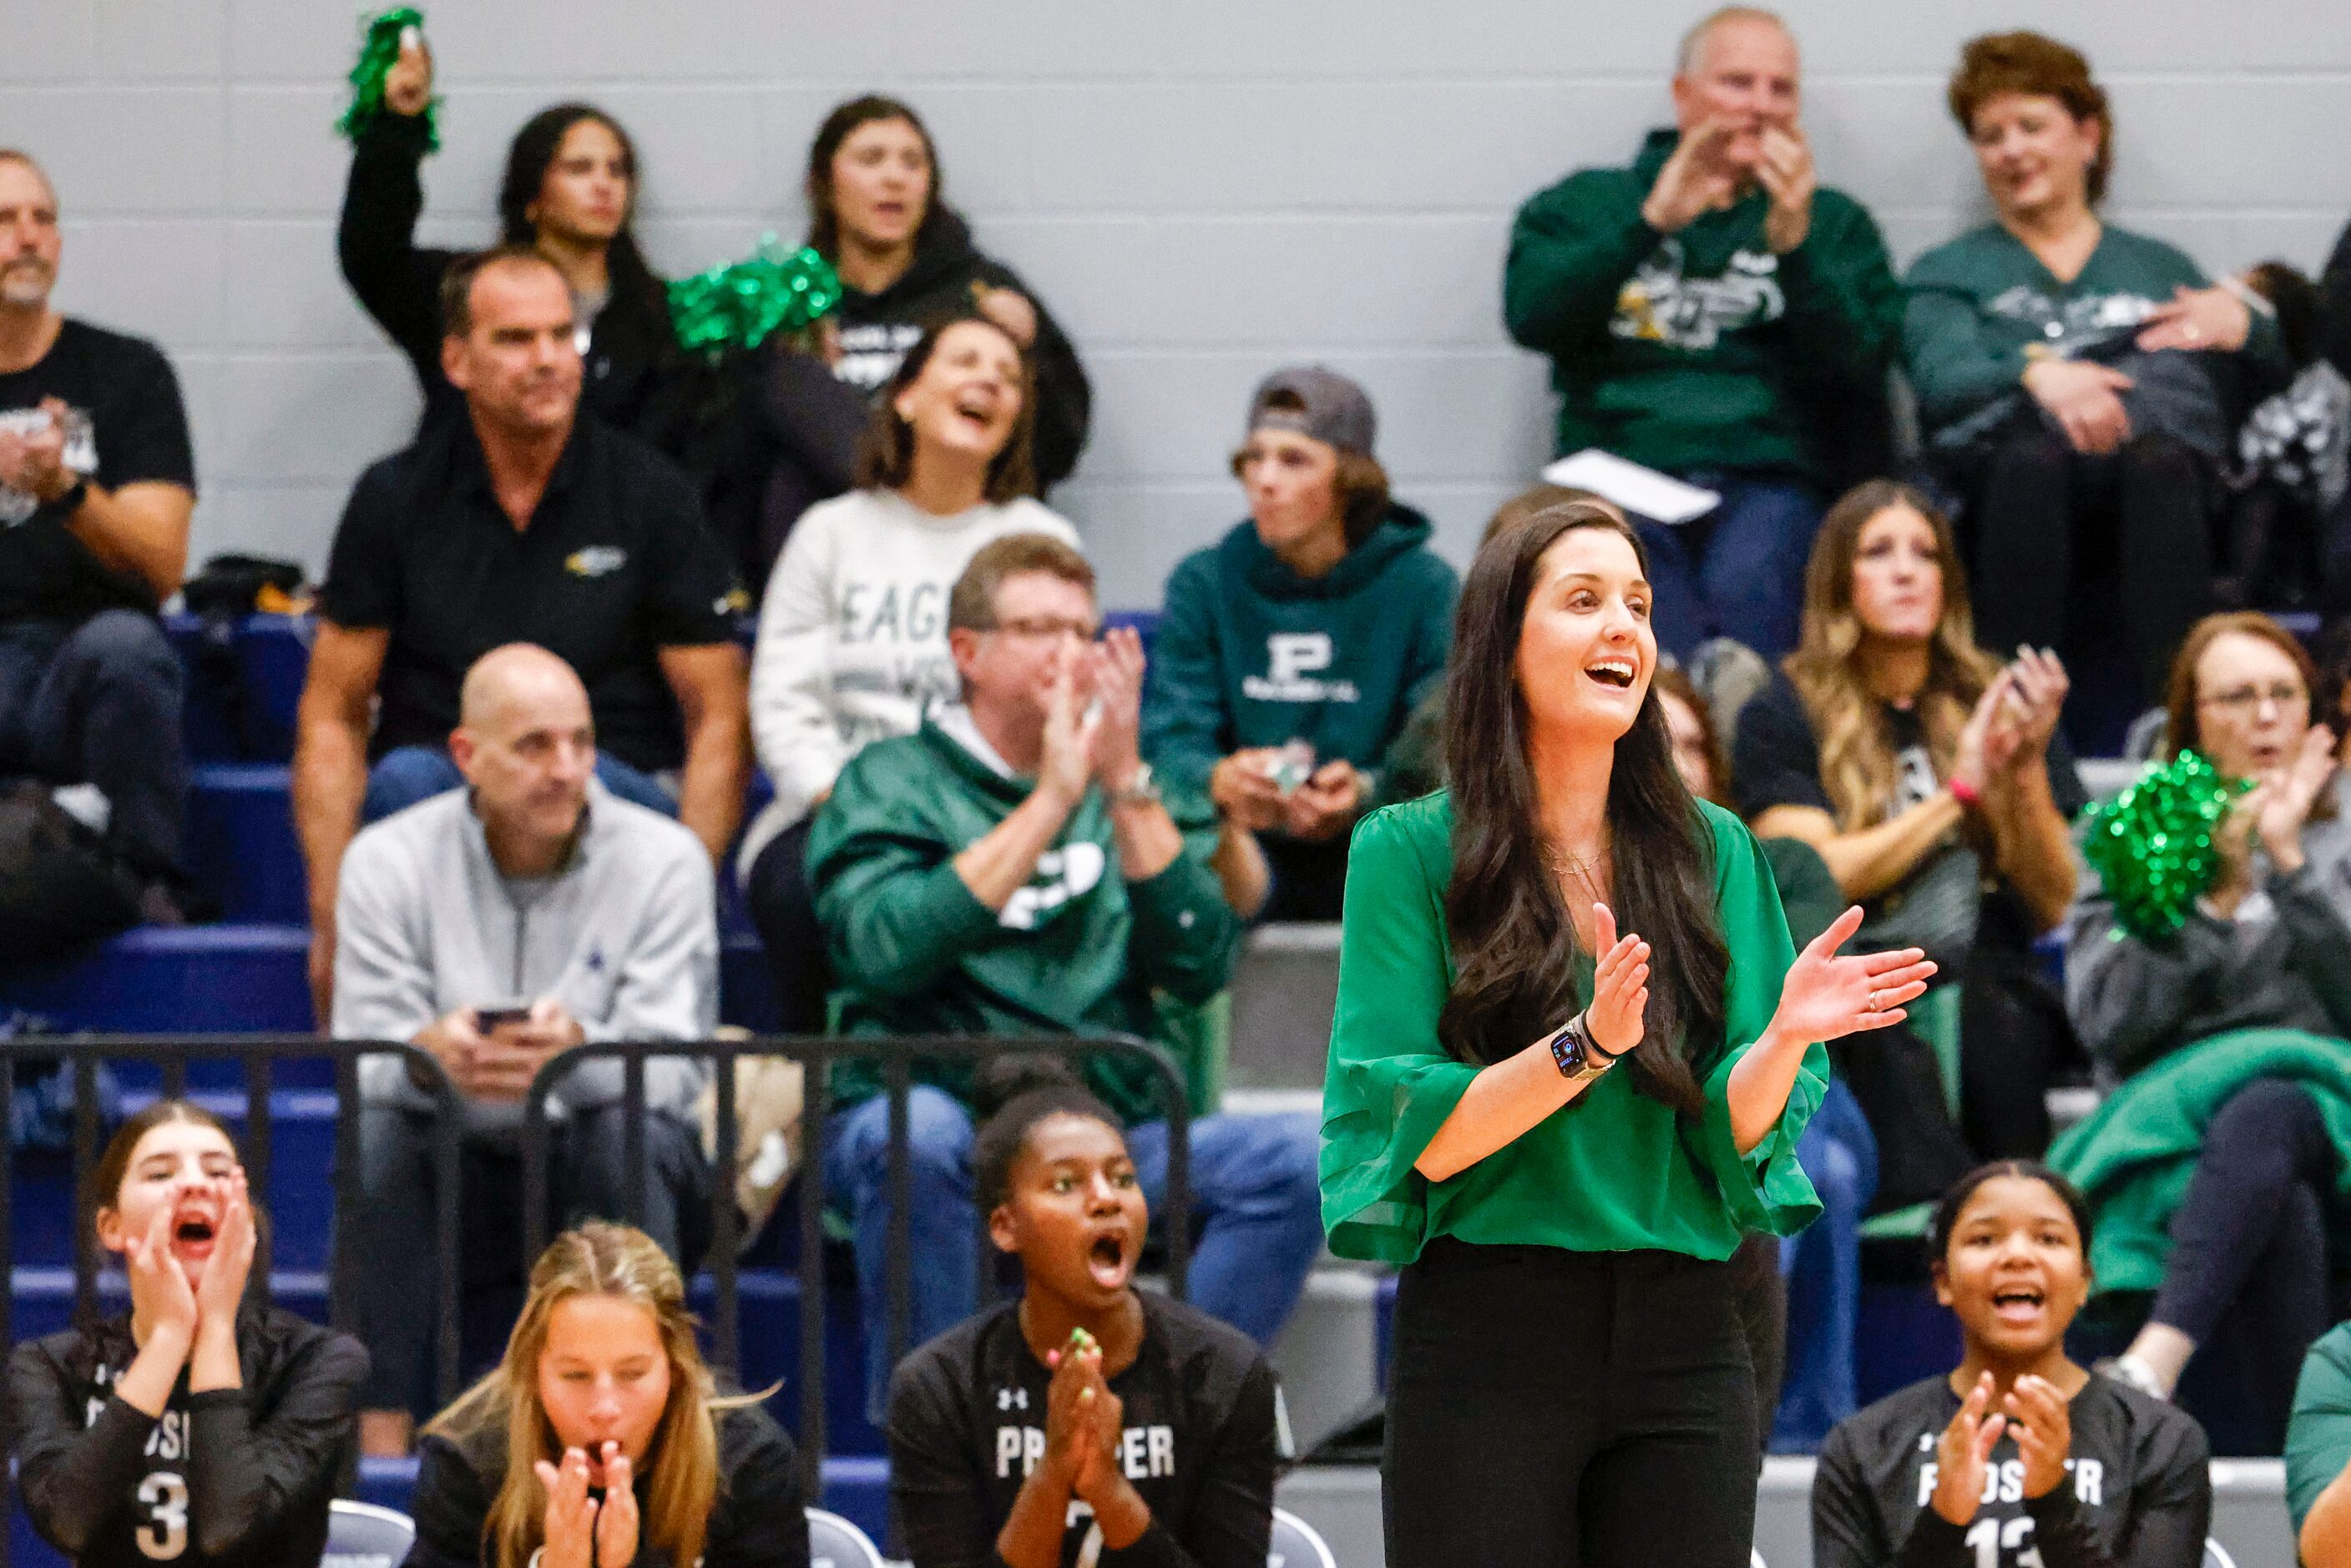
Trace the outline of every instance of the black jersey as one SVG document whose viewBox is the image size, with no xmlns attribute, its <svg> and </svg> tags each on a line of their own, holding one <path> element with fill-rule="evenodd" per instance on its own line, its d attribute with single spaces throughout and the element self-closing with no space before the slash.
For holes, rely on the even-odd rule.
<svg viewBox="0 0 2351 1568">
<path fill-rule="evenodd" d="M 1119 1462 L 1152 1513 L 1151 1527 L 1123 1552 L 1104 1551 L 1083 1501 L 1072 1498 L 1062 1552 L 1063 1564 L 1150 1564 L 1154 1568 L 1265 1568 L 1279 1445 L 1276 1378 L 1254 1343 L 1225 1323 L 1182 1303 L 1144 1291 L 1143 1341 L 1134 1363 L 1108 1382 L 1123 1406 Z M 893 1378 L 887 1419 L 893 1522 L 915 1568 L 971 1568 L 998 1563 L 995 1543 L 1027 1476 L 1042 1460 L 1050 1370 L 1035 1357 L 1020 1330 L 1016 1303 L 1005 1303 L 972 1318 L 911 1354 Z"/>
<path fill-rule="evenodd" d="M 792 1443 L 774 1421 L 756 1406 L 737 1406 L 715 1412 L 719 1487 L 709 1516 L 703 1556 L 690 1568 L 810 1568 L 810 1543 L 799 1471 Z M 430 1432 L 419 1445 L 419 1474 L 411 1505 L 418 1533 L 404 1568 L 481 1568 L 495 1562 L 494 1544 L 485 1535 L 490 1508 L 506 1481 L 508 1430 L 502 1416 L 463 1438 Z M 653 1468 L 646 1465 L 635 1476 L 643 1542 L 633 1568 L 678 1568 L 650 1543 Z"/>
<path fill-rule="evenodd" d="M 2003 1434 L 1991 1453 L 1983 1503 L 1968 1526 L 1953 1526 L 1928 1506 L 1938 1480 L 1938 1445 L 1961 1403 L 1945 1376 L 1920 1381 L 1874 1404 L 1838 1425 L 1822 1449 L 1812 1498 L 1815 1568 L 2199 1568 L 2211 1510 L 2208 1444 L 2200 1427 L 2184 1412 L 2105 1378 L 2093 1376 L 2070 1403 L 2071 1453 L 2067 1481 L 2040 1500 L 2022 1498 L 2023 1464 L 2012 1437 Z"/>
<path fill-rule="evenodd" d="M 83 1568 L 141 1568 L 155 1563 L 235 1564 L 239 1568 L 317 1568 L 326 1541 L 329 1501 L 354 1448 L 357 1396 L 370 1363 L 360 1343 L 275 1308 L 242 1314 L 236 1329 L 242 1386 L 192 1395 L 184 1368 L 160 1419 L 124 1403 L 112 1390 L 137 1354 L 127 1316 L 17 1345 L 8 1360 L 8 1388 L 20 1497 L 37 1532 Z"/>
</svg>

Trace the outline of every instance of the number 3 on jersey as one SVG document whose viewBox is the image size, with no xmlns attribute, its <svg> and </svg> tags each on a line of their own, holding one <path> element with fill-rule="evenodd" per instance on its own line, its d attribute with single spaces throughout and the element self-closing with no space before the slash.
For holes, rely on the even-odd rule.
<svg viewBox="0 0 2351 1568">
<path fill-rule="evenodd" d="M 2002 1568 L 2002 1551 L 2014 1553 L 2007 1568 L 2043 1568 L 2043 1559 L 2036 1547 L 2025 1544 L 2033 1532 L 2034 1521 L 2031 1517 L 2017 1517 L 2003 1521 L 1986 1519 L 1974 1523 L 1964 1538 L 1964 1544 L 1975 1552 L 1975 1568 Z"/>
<path fill-rule="evenodd" d="M 165 1561 L 180 1558 L 185 1550 L 188 1517 L 188 1490 L 183 1478 L 174 1472 L 152 1472 L 141 1482 L 137 1494 L 139 1502 L 150 1511 L 150 1523 L 133 1533 L 140 1552 L 150 1560 Z"/>
</svg>

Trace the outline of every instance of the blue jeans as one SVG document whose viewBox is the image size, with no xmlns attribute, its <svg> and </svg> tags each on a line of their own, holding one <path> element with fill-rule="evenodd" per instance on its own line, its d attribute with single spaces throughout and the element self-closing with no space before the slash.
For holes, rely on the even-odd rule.
<svg viewBox="0 0 2351 1568">
<path fill-rule="evenodd" d="M 1855 1338 L 1858 1316 L 1860 1224 L 1877 1186 L 1878 1159 L 1876 1140 L 1858 1103 L 1842 1081 L 1832 1080 L 1822 1103 L 1798 1143 L 1798 1158 L 1825 1206 L 1823 1215 L 1802 1234 L 1782 1241 L 1782 1263 L 1789 1286 L 1787 1364 L 1782 1400 L 1772 1425 L 1771 1448 L 1776 1452 L 1815 1452 L 1832 1428 L 1856 1409 Z"/>
<path fill-rule="evenodd" d="M 361 807 L 361 824 L 371 823 L 431 798 L 463 786 L 465 779 L 445 749 L 409 745 L 390 751 L 371 767 Z M 594 766 L 597 778 L 611 794 L 675 818 L 677 803 L 656 779 L 628 764 L 600 750 Z"/>
<path fill-rule="evenodd" d="M 1268 1345 L 1288 1318 L 1322 1243 L 1317 1172 L 1320 1132 L 1311 1115 L 1218 1115 L 1197 1118 L 1190 1125 L 1190 1208 L 1198 1227 L 1186 1284 L 1190 1301 Z M 911 1258 L 907 1344 L 910 1350 L 952 1327 L 977 1308 L 978 1227 L 971 1161 L 974 1130 L 968 1111 L 948 1092 L 918 1083 L 908 1098 Z M 878 1095 L 830 1118 L 824 1173 L 829 1194 L 851 1217 L 867 1349 L 869 1415 L 878 1427 L 883 1423 L 890 1372 L 887 1323 L 888 1100 Z M 1127 1128 L 1126 1140 L 1152 1209 L 1163 1210 L 1167 1170 L 1167 1133 L 1164 1122 Z"/>
<path fill-rule="evenodd" d="M 155 616 L 125 608 L 103 610 L 79 623 L 32 620 L 0 625 L 0 773 L 31 776 L 59 784 L 90 783 L 105 795 L 110 806 L 108 836 L 116 848 L 151 872 L 177 866 L 188 774 L 182 747 L 183 673 L 181 664 Z"/>
<path fill-rule="evenodd" d="M 1685 664 L 1698 645 L 1714 636 L 1728 636 L 1751 648 L 1773 664 L 1795 646 L 1800 624 L 1805 571 L 1824 507 L 1809 489 L 1785 479 L 1697 471 L 1680 476 L 1720 494 L 1721 502 L 1701 518 L 1677 527 L 1641 522 L 1637 528 L 1649 555 L 1654 625 L 1660 646 Z"/>
</svg>

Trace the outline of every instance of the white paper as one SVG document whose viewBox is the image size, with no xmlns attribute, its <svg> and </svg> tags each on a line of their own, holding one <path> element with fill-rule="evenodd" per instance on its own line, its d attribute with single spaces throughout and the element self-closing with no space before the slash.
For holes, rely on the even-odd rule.
<svg viewBox="0 0 2351 1568">
<path fill-rule="evenodd" d="M 1541 471 L 1541 477 L 1551 484 L 1590 490 L 1633 515 L 1662 524 L 1678 525 L 1706 515 L 1720 503 L 1720 494 L 1692 485 L 1596 448 L 1588 448 L 1552 463 Z"/>
</svg>

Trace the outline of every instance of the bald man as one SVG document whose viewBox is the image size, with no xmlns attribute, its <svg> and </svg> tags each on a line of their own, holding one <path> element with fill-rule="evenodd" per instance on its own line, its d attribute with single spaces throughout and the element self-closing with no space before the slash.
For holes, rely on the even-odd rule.
<svg viewBox="0 0 2351 1568">
<path fill-rule="evenodd" d="M 1831 447 L 1856 422 L 1829 413 L 1882 405 L 1901 302 L 1881 235 L 1866 211 L 1847 194 L 1821 185 L 1800 120 L 1801 84 L 1797 43 L 1776 16 L 1752 6 L 1729 6 L 1702 18 L 1684 38 L 1671 85 L 1675 125 L 1651 131 L 1631 167 L 1584 169 L 1530 198 L 1516 216 L 1504 279 L 1505 319 L 1515 340 L 1552 358 L 1560 455 L 1595 447 L 1719 493 L 1713 511 L 1678 528 L 1640 525 L 1650 554 L 1654 622 L 1661 645 L 1685 660 L 1707 639 L 1727 634 L 1776 662 L 1797 640 L 1803 574 L 1832 472 L 1855 457 Z"/>
<path fill-rule="evenodd" d="M 595 778 L 595 734 L 587 693 L 569 665 L 542 648 L 515 643 L 485 653 L 465 674 L 450 752 L 468 787 L 426 800 L 362 830 L 348 848 L 339 888 L 333 1026 L 337 1039 L 411 1040 L 436 1057 L 465 1097 L 463 1273 L 467 1286 L 519 1279 L 520 1104 L 535 1072 L 550 1055 L 587 1040 L 708 1039 L 716 1022 L 718 944 L 711 860 L 694 832 L 661 813 L 611 795 Z M 370 1453 L 403 1453 L 430 1391 L 434 1106 L 395 1058 L 376 1057 L 361 1066 L 361 1332 L 375 1362 L 361 1423 Z M 648 1064 L 644 1228 L 691 1271 L 705 1237 L 710 1176 L 686 1115 L 704 1077 L 697 1063 L 674 1058 Z M 578 1068 L 557 1092 L 556 1218 L 626 1218 L 621 1062 L 607 1060 Z"/>
</svg>

